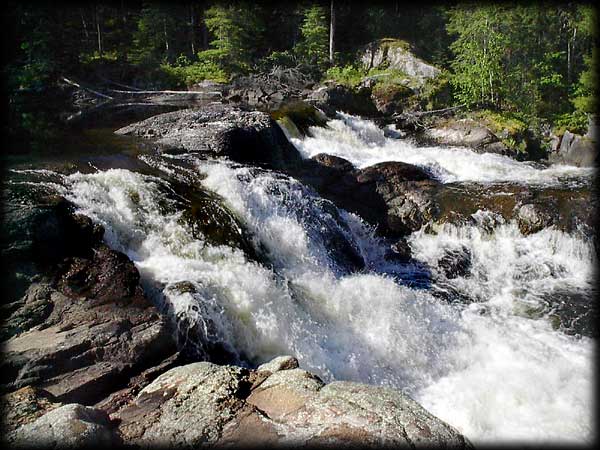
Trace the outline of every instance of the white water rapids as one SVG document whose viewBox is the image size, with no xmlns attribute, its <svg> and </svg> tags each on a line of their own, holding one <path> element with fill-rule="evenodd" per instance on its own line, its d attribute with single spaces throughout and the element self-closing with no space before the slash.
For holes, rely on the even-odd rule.
<svg viewBox="0 0 600 450">
<path fill-rule="evenodd" d="M 164 192 L 165 180 L 116 168 L 91 174 L 77 173 L 63 178 L 63 193 L 84 213 L 106 228 L 105 239 L 110 246 L 126 253 L 136 264 L 148 289 L 157 289 L 174 315 L 184 314 L 203 325 L 206 339 L 220 342 L 239 357 L 257 365 L 281 353 L 295 355 L 304 369 L 314 371 L 326 380 L 352 380 L 391 386 L 404 390 L 434 414 L 457 428 L 474 442 L 589 442 L 593 437 L 593 339 L 575 337 L 554 329 L 549 318 L 522 314 L 523 308 L 538 306 L 543 296 L 558 287 L 585 290 L 592 286 L 593 246 L 582 237 L 549 228 L 524 237 L 514 223 L 504 223 L 488 232 L 477 226 L 438 226 L 437 234 L 413 233 L 408 240 L 415 258 L 435 270 L 444 250 L 464 246 L 472 253 L 470 275 L 452 280 L 452 287 L 478 301 L 469 304 L 446 302 L 432 295 L 429 289 L 408 288 L 398 274 L 407 273 L 400 263 L 383 263 L 384 244 L 359 217 L 337 209 L 291 177 L 221 161 L 201 160 L 192 155 L 149 158 L 147 162 L 166 173 L 177 173 L 170 163 L 182 158 L 193 162 L 195 170 L 186 173 L 187 181 L 217 193 L 265 250 L 269 265 L 252 261 L 240 250 L 194 238 L 188 226 L 180 220 L 182 214 Z M 405 141 L 387 138 L 370 122 L 343 115 L 326 129 L 313 129 L 313 137 L 293 141 L 305 156 L 323 152 L 341 156 L 361 167 L 385 160 L 399 160 L 430 167 L 442 180 L 509 181 L 557 184 L 564 177 L 589 177 L 590 170 L 561 166 L 539 168 L 495 155 L 478 155 L 466 149 L 418 148 Z M 366 269 L 352 272 L 343 269 L 327 247 L 331 235 L 347 241 L 366 261 Z M 180 282 L 187 282 L 195 289 L 179 289 Z"/>
<path fill-rule="evenodd" d="M 443 182 L 469 181 L 476 182 L 512 182 L 528 184 L 557 184 L 564 180 L 591 177 L 594 169 L 562 165 L 557 165 L 541 168 L 532 163 L 524 163 L 502 155 L 487 153 L 478 154 L 466 148 L 448 148 L 439 146 L 425 147 L 418 147 L 407 139 L 396 139 L 385 136 L 384 131 L 372 122 L 349 114 L 338 113 L 338 117 L 328 122 L 328 127 L 310 127 L 311 136 L 304 139 L 293 138 L 290 139 L 304 157 L 312 157 L 321 152 L 345 158 L 360 169 L 384 161 L 399 161 L 421 166 L 427 169 Z"/>
</svg>

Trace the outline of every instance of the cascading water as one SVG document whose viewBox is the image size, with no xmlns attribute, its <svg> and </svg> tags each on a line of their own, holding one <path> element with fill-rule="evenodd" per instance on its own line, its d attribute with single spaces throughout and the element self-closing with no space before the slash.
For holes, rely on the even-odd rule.
<svg viewBox="0 0 600 450">
<path fill-rule="evenodd" d="M 107 244 L 128 254 L 140 271 L 147 290 L 204 345 L 217 344 L 244 364 L 258 364 L 283 353 L 297 356 L 302 367 L 315 372 L 326 380 L 339 379 L 373 383 L 400 388 L 475 442 L 564 440 L 584 443 L 592 439 L 593 338 L 574 334 L 552 322 L 555 304 L 549 300 L 558 289 L 581 293 L 589 303 L 595 260 L 594 248 L 585 236 L 549 228 L 525 237 L 512 221 L 491 226 L 446 224 L 415 232 L 407 239 L 416 260 L 408 264 L 384 260 L 387 243 L 357 216 L 339 209 L 293 178 L 282 174 L 223 161 L 202 159 L 193 154 L 142 156 L 163 178 L 120 169 L 65 176 L 52 183 L 85 214 L 105 226 Z M 505 181 L 554 185 L 589 182 L 591 170 L 562 166 L 538 167 L 496 155 L 479 155 L 466 149 L 418 148 L 406 141 L 388 138 L 373 123 L 342 114 L 326 128 L 312 130 L 312 136 L 292 141 L 306 157 L 323 152 L 345 157 L 360 167 L 387 160 L 399 160 L 425 166 L 443 181 Z M 211 243 L 182 220 L 184 207 L 170 193 L 173 180 L 214 192 L 248 232 L 260 256 L 258 260 L 236 247 Z M 445 276 L 441 267 L 445 253 L 456 250 L 469 253 L 469 264 L 459 275 Z M 430 277 L 431 286 L 411 287 L 410 274 Z M 451 293 L 442 299 L 435 290 Z M 475 219 L 485 219 L 486 212 L 480 212 Z"/>
</svg>

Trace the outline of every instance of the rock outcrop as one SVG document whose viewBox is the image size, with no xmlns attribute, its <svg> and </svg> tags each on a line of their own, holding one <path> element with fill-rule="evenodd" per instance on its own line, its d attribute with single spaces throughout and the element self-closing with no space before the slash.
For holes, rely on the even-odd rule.
<svg viewBox="0 0 600 450">
<path fill-rule="evenodd" d="M 410 164 L 399 162 L 384 162 L 362 169 L 356 169 L 346 160 L 328 155 L 316 155 L 298 176 L 305 182 L 311 185 L 322 195 L 345 209 L 356 213 L 368 221 L 379 226 L 380 233 L 401 236 L 417 230 L 435 216 L 435 206 L 431 201 L 432 193 L 440 183 L 436 181 L 423 169 Z"/>
<path fill-rule="evenodd" d="M 264 164 L 277 168 L 297 162 L 301 157 L 273 119 L 267 113 L 256 111 L 246 111 L 237 107 L 221 105 L 213 105 L 200 109 L 187 109 L 158 115 L 116 130 L 116 134 L 133 135 L 153 139 L 168 150 L 206 153 L 226 157 L 239 162 Z"/>
<path fill-rule="evenodd" d="M 119 430 L 125 443 L 142 446 L 194 447 L 199 445 L 259 447 L 305 446 L 392 446 L 396 447 L 433 446 L 467 448 L 471 445 L 458 431 L 430 414 L 410 398 L 396 390 L 350 382 L 323 383 L 317 376 L 299 368 L 296 359 L 289 357 L 281 357 L 255 370 L 249 370 L 234 366 L 220 366 L 206 362 L 195 363 L 171 369 L 144 388 L 130 404 L 112 414 L 111 418 L 119 421 Z"/>
<path fill-rule="evenodd" d="M 32 247 L 36 249 L 37 260 L 44 262 L 37 277 L 21 298 L 8 306 L 9 314 L 2 325 L 3 351 L 1 385 L 5 392 L 28 386 L 43 388 L 61 402 L 95 403 L 127 383 L 131 377 L 159 363 L 176 352 L 171 325 L 144 295 L 137 269 L 127 256 L 106 246 L 102 241 L 103 229 L 93 225 L 90 218 L 72 213 L 72 207 L 63 199 L 59 199 L 32 220 L 34 227 Z"/>
<path fill-rule="evenodd" d="M 362 169 L 355 169 L 350 162 L 342 158 L 325 154 L 320 154 L 307 161 L 302 169 L 293 174 L 341 207 L 358 214 L 364 219 L 376 226 L 380 234 L 397 238 L 419 229 L 429 222 L 463 224 L 475 223 L 473 216 L 480 210 L 485 210 L 500 217 L 505 221 L 516 220 L 523 234 L 530 234 L 552 225 L 569 233 L 576 229 L 590 236 L 594 236 L 595 211 L 596 199 L 588 190 L 579 188 L 564 189 L 515 185 L 495 185 L 483 187 L 475 184 L 463 183 L 444 184 L 437 181 L 424 169 L 410 164 L 399 162 L 384 162 Z M 391 252 L 390 257 L 409 252 Z"/>
<path fill-rule="evenodd" d="M 568 164 L 583 167 L 592 167 L 596 165 L 598 161 L 598 155 L 596 141 L 592 134 L 580 135 L 565 131 L 556 150 L 550 153 L 549 158 L 550 162 Z"/>
<path fill-rule="evenodd" d="M 457 119 L 451 118 L 427 128 L 418 134 L 418 139 L 425 142 L 441 145 L 454 146 L 463 146 L 468 147 L 478 152 L 495 153 L 514 156 L 513 152 L 507 147 L 501 141 L 491 130 L 475 120 L 469 119 Z"/>
<path fill-rule="evenodd" d="M 408 76 L 418 81 L 421 85 L 428 79 L 434 78 L 440 74 L 440 70 L 417 57 L 410 51 L 410 47 L 406 42 L 395 39 L 382 39 L 367 45 L 361 52 L 360 59 L 366 69 L 384 66 L 391 69 L 396 69 L 402 71 Z"/>
</svg>

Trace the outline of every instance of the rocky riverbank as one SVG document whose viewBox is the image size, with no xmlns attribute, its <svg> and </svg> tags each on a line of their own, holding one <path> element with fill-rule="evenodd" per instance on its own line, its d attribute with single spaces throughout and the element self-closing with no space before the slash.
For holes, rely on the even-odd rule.
<svg viewBox="0 0 600 450">
<path fill-rule="evenodd" d="M 103 241 L 104 229 L 76 211 L 73 205 L 62 197 L 44 197 L 34 208 L 23 208 L 15 204 L 8 217 L 8 238 L 2 249 L 3 257 L 12 259 L 11 300 L 3 307 L 2 344 L 2 378 L 5 442 L 19 447 L 33 445 L 46 447 L 111 445 L 146 446 L 194 446 L 198 444 L 238 446 L 333 445 L 405 446 L 426 445 L 463 448 L 471 445 L 459 432 L 429 413 L 408 397 L 391 389 L 341 381 L 328 384 L 301 368 L 293 357 L 282 357 L 255 369 L 197 361 L 198 355 L 186 351 L 177 331 L 176 321 L 146 297 L 137 268 L 125 254 L 109 248 Z M 193 151 L 302 174 L 315 168 L 313 161 L 303 162 L 278 125 L 268 114 L 221 105 L 198 110 L 186 110 L 166 113 L 120 129 L 118 133 L 153 138 L 164 152 Z M 416 167 L 398 164 L 354 173 L 350 163 L 330 164 L 327 156 L 315 160 L 325 170 L 351 171 L 353 179 L 347 189 L 358 189 L 386 179 L 408 184 L 432 182 L 426 173 Z M 401 226 L 417 227 L 410 212 Z M 364 195 L 377 195 L 372 187 L 366 187 Z M 203 222 L 200 211 L 195 211 L 193 220 Z M 320 182 L 331 183 L 333 174 L 328 174 Z"/>
</svg>

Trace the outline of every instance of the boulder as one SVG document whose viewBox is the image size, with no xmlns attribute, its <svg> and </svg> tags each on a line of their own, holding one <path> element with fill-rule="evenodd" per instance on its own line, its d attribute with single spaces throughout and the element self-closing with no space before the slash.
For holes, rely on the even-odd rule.
<svg viewBox="0 0 600 450">
<path fill-rule="evenodd" d="M 378 226 L 379 232 L 396 236 L 401 236 L 417 230 L 432 218 L 435 211 L 435 206 L 430 199 L 433 190 L 437 189 L 439 183 L 433 179 L 429 173 L 420 167 L 401 162 L 384 162 L 362 169 L 351 169 L 351 164 L 341 158 L 322 155 L 318 155 L 297 175 L 306 183 L 314 187 L 322 196 L 331 200 L 339 206 L 357 214 L 369 222 Z"/>
<path fill-rule="evenodd" d="M 239 108 L 225 105 L 210 105 L 200 109 L 187 109 L 158 115 L 116 130 L 116 134 L 133 135 L 153 139 L 167 151 L 181 151 L 207 153 L 228 158 L 240 162 L 269 165 L 278 168 L 300 161 L 300 155 L 273 119 L 267 113 L 256 111 L 246 111 Z"/>
<path fill-rule="evenodd" d="M 566 131 L 560 140 L 560 144 L 554 152 L 550 153 L 549 160 L 555 163 L 559 163 L 573 165 L 583 167 L 594 167 L 597 162 L 598 155 L 596 147 L 596 142 L 591 133 L 583 136 Z"/>
<path fill-rule="evenodd" d="M 453 279 L 459 277 L 465 277 L 469 275 L 472 264 L 472 256 L 470 250 L 464 245 L 457 248 L 447 249 L 442 257 L 439 259 L 437 264 L 440 271 L 444 275 L 446 279 Z"/>
<path fill-rule="evenodd" d="M 326 113 L 329 117 L 335 117 L 337 111 L 368 117 L 378 117 L 380 114 L 371 97 L 371 90 L 367 88 L 363 88 L 355 90 L 340 84 L 330 82 L 310 92 L 306 99 L 307 102 L 314 105 Z"/>
<path fill-rule="evenodd" d="M 50 393 L 42 389 L 27 386 L 18 390 L 2 396 L 0 400 L 1 405 L 4 415 L 2 420 L 3 430 L 6 432 L 11 432 L 22 426 L 30 423 L 48 412 L 63 405 Z"/>
<path fill-rule="evenodd" d="M 431 79 L 437 77 L 441 72 L 439 69 L 427 63 L 413 54 L 408 43 L 397 39 L 391 39 L 387 38 L 369 43 L 366 47 L 361 50 L 360 59 L 366 69 L 382 67 L 399 70 L 416 81 L 419 85 L 423 85 L 427 79 Z"/>
<path fill-rule="evenodd" d="M 309 446 L 436 446 L 471 448 L 469 441 L 452 427 L 429 413 L 406 395 L 393 389 L 348 382 L 323 383 L 317 376 L 297 367 L 295 358 L 285 357 L 271 362 L 255 371 L 233 366 L 219 366 L 205 361 L 171 369 L 143 389 L 131 403 L 113 414 L 111 418 L 119 421 L 119 430 L 125 443 L 136 446 L 195 447 L 199 445 L 264 447 Z"/>
<path fill-rule="evenodd" d="M 105 412 L 97 409 L 77 404 L 68 404 L 52 410 L 32 422 L 22 426 L 7 436 L 8 443 L 16 448 L 65 448 L 110 447 L 123 444 Z"/>
<path fill-rule="evenodd" d="M 424 142 L 441 145 L 456 146 L 463 146 L 468 147 L 478 152 L 496 153 L 514 156 L 512 151 L 502 143 L 498 137 L 488 128 L 482 124 L 472 119 L 458 119 L 450 118 L 423 130 L 417 135 L 418 139 Z"/>
<path fill-rule="evenodd" d="M 535 204 L 525 204 L 518 207 L 516 216 L 517 222 L 520 230 L 524 235 L 533 234 L 551 225 L 557 221 L 551 212 L 546 208 L 545 210 L 541 205 Z"/>
</svg>

